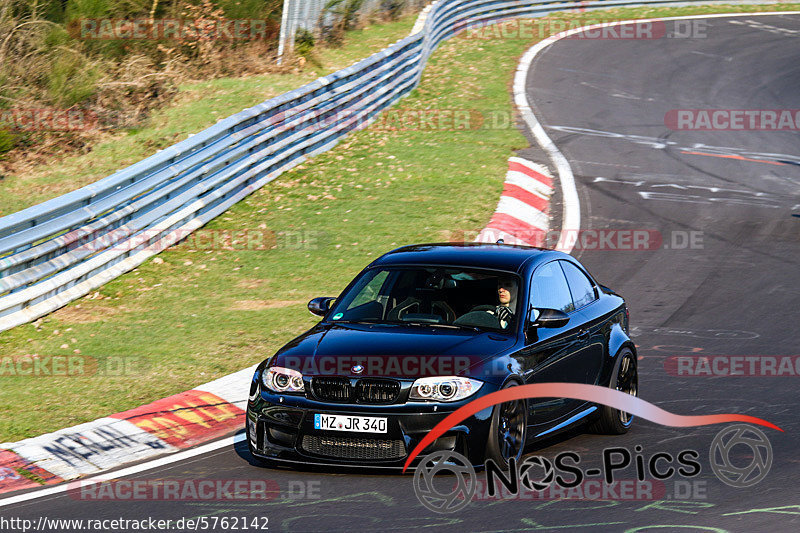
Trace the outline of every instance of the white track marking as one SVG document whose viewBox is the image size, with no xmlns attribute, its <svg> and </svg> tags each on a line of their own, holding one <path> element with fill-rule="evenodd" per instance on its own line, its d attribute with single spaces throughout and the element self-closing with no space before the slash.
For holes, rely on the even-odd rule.
<svg viewBox="0 0 800 533">
<path fill-rule="evenodd" d="M 709 145 L 701 143 L 695 143 L 680 147 L 678 142 L 659 138 L 630 134 L 623 134 L 614 132 L 575 127 L 551 125 L 550 129 L 562 132 L 581 135 L 594 136 L 626 141 L 660 150 L 670 147 L 677 151 L 696 151 L 714 155 L 734 155 L 769 161 L 788 161 L 800 163 L 800 157 L 796 155 L 768 152 L 752 152 L 739 148 Z"/>
<path fill-rule="evenodd" d="M 580 226 L 580 204 L 572 170 L 567 160 L 546 133 L 535 115 L 527 98 L 526 83 L 530 67 L 536 55 L 546 47 L 560 39 L 555 36 L 542 41 L 527 50 L 521 59 L 514 78 L 513 89 L 515 103 L 523 119 L 529 127 L 537 142 L 547 153 L 556 168 L 562 191 L 563 207 L 561 234 L 557 249 L 570 253 L 575 243 L 562 243 L 563 236 L 571 233 L 576 233 Z"/>
<path fill-rule="evenodd" d="M 495 212 L 509 215 L 518 219 L 533 227 L 546 231 L 549 226 L 549 217 L 544 213 L 538 210 L 530 205 L 511 196 L 501 196 L 501 197 Z"/>
<path fill-rule="evenodd" d="M 539 181 L 521 172 L 515 171 L 508 171 L 507 173 L 505 182 L 519 187 L 528 192 L 537 196 L 543 200 L 548 201 L 553 192 L 551 188 Z"/>
</svg>

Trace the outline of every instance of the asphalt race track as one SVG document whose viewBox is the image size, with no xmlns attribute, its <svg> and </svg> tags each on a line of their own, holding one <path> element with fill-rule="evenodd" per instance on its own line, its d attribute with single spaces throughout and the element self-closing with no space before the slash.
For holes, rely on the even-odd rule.
<svg viewBox="0 0 800 533">
<path fill-rule="evenodd" d="M 677 414 L 741 413 L 761 417 L 780 426 L 786 433 L 763 428 L 774 452 L 770 472 L 758 484 L 740 489 L 720 482 L 709 464 L 709 447 L 723 425 L 673 429 L 638 419 L 627 436 L 611 437 L 577 433 L 564 436 L 531 454 L 552 458 L 565 450 L 579 453 L 582 467 L 600 466 L 604 447 L 625 447 L 646 465 L 654 454 L 697 450 L 702 472 L 692 477 L 675 476 L 652 485 L 638 497 L 623 489 L 566 499 L 525 497 L 475 501 L 453 514 L 437 514 L 421 506 L 412 488 L 412 477 L 378 473 L 275 470 L 251 466 L 245 443 L 137 474 L 128 479 L 269 480 L 276 482 L 281 495 L 269 501 L 87 501 L 62 493 L 2 508 L 0 516 L 25 518 L 174 519 L 201 517 L 268 517 L 269 531 L 361 531 L 370 530 L 487 531 L 573 530 L 634 531 L 800 531 L 800 478 L 797 364 L 782 376 L 736 377 L 721 375 L 737 360 L 742 371 L 763 371 L 766 356 L 800 356 L 800 217 L 800 169 L 800 138 L 797 131 L 674 131 L 665 126 L 665 114 L 676 109 L 800 110 L 800 15 L 706 18 L 692 28 L 695 38 L 623 39 L 563 39 L 537 55 L 528 79 L 528 93 L 538 119 L 573 167 L 581 203 L 582 229 L 617 231 L 597 249 L 593 241 L 573 252 L 599 280 L 627 298 L 639 354 L 640 397 Z M 718 375 L 679 376 L 676 356 L 725 356 L 711 372 Z M 651 230 L 656 242 L 645 250 L 626 249 L 619 236 L 630 230 Z M 738 443 L 728 456 L 734 465 L 746 466 L 754 460 L 751 447 Z M 615 475 L 631 484 L 637 476 L 635 462 Z M 552 211 L 560 214 L 557 196 Z"/>
</svg>

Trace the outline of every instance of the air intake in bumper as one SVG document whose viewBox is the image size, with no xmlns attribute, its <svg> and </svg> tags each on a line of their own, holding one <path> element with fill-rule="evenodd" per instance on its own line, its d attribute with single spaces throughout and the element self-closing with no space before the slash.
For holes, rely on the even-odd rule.
<svg viewBox="0 0 800 533">
<path fill-rule="evenodd" d="M 359 438 L 328 436 L 305 435 L 302 440 L 302 447 L 306 452 L 316 455 L 343 459 L 364 460 L 382 460 L 401 459 L 407 454 L 403 440 L 391 440 L 367 438 Z"/>
</svg>

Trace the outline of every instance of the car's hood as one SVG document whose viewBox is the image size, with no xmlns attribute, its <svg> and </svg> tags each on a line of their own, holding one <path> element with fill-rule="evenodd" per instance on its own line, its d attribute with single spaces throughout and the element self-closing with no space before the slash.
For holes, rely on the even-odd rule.
<svg viewBox="0 0 800 533">
<path fill-rule="evenodd" d="M 479 362 L 510 348 L 515 344 L 514 337 L 497 333 L 418 326 L 393 325 L 329 324 L 316 327 L 290 343 L 274 357 L 272 364 L 296 369 L 306 375 L 349 375 L 405 377 L 410 378 L 431 375 L 465 375 L 468 368 L 474 373 Z"/>
</svg>

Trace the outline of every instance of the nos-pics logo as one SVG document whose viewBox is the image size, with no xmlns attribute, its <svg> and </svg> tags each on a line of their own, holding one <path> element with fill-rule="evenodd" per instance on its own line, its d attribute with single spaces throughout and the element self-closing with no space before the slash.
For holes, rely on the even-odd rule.
<svg viewBox="0 0 800 533">
<path fill-rule="evenodd" d="M 766 435 L 755 427 L 744 424 L 739 424 L 722 429 L 715 437 L 712 442 L 709 453 L 709 458 L 713 472 L 724 483 L 737 488 L 744 488 L 757 484 L 766 477 L 772 465 L 773 457 L 772 447 Z M 751 448 L 752 456 L 750 463 L 745 466 L 735 466 L 731 460 L 731 450 L 738 445 L 743 445 Z"/>
<path fill-rule="evenodd" d="M 419 501 L 427 508 L 435 512 L 444 513 L 450 513 L 460 510 L 469 504 L 475 494 L 478 482 L 475 470 L 471 463 L 462 455 L 455 452 L 445 450 L 433 453 L 425 457 L 419 464 L 414 473 L 414 490 Z M 435 479 L 438 474 L 454 474 L 440 477 L 439 481 Z"/>
<path fill-rule="evenodd" d="M 743 488 L 753 486 L 764 479 L 772 466 L 773 454 L 771 445 L 766 435 L 754 426 L 739 424 L 722 429 L 714 438 L 709 449 L 709 459 L 713 472 L 720 481 L 732 487 Z M 415 493 L 419 501 L 429 510 L 439 513 L 453 513 L 466 507 L 474 497 L 478 486 L 478 479 L 475 469 L 468 459 L 458 453 L 446 450 L 433 453 L 422 459 L 415 470 L 413 480 Z M 519 478 L 526 489 L 540 491 L 549 487 L 554 478 L 550 462 L 542 457 L 535 456 L 524 459 L 520 464 Z M 737 446 L 748 446 L 751 452 L 749 465 L 733 464 L 731 450 Z M 544 468 L 545 474 L 542 479 L 535 481 L 529 480 L 528 471 L 533 467 Z"/>
</svg>

